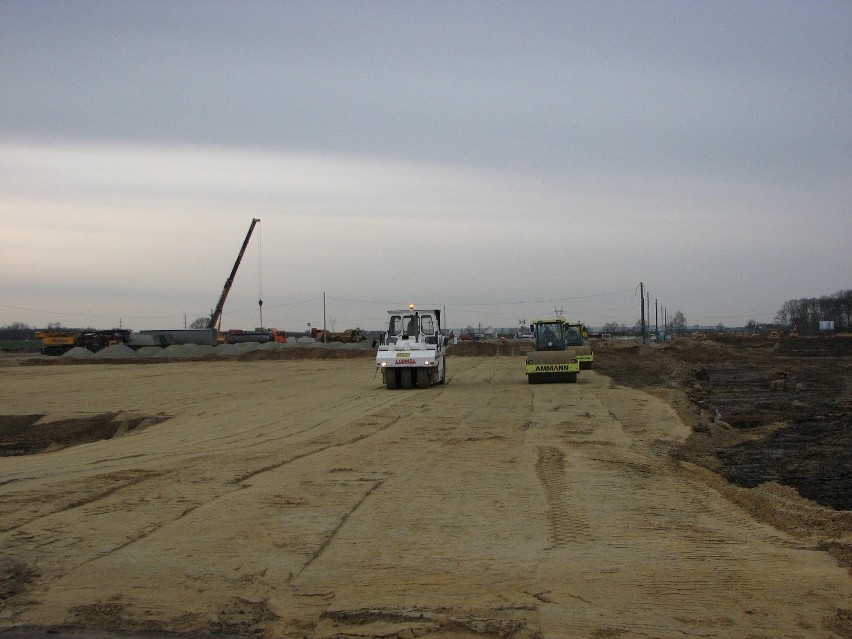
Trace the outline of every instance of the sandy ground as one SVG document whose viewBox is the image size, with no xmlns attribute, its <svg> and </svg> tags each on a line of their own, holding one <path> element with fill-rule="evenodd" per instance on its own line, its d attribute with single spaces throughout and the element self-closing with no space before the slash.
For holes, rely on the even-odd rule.
<svg viewBox="0 0 852 639">
<path fill-rule="evenodd" d="M 386 391 L 368 359 L 202 362 L 132 365 L 2 367 L 0 373 L 4 416 L 44 416 L 30 428 L 48 427 L 50 422 L 116 414 L 118 437 L 57 450 L 0 458 L 0 624 L 9 636 L 23 628 L 59 626 L 102 630 L 304 638 L 551 639 L 581 637 L 851 637 L 852 579 L 848 570 L 814 544 L 759 521 L 713 486 L 705 472 L 671 454 L 691 433 L 673 408 L 656 396 L 616 384 L 600 373 L 584 370 L 577 384 L 528 386 L 518 357 L 450 357 L 448 383 L 428 390 Z"/>
</svg>

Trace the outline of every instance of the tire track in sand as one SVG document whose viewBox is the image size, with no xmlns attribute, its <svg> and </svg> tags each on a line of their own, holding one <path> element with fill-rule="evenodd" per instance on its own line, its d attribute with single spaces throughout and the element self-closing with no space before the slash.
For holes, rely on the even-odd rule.
<svg viewBox="0 0 852 639">
<path fill-rule="evenodd" d="M 556 548 L 563 547 L 570 543 L 581 541 L 589 537 L 589 524 L 581 504 L 571 503 L 576 500 L 569 499 L 569 485 L 566 477 L 564 453 L 556 447 L 543 446 L 538 448 L 538 458 L 536 464 L 536 473 L 543 488 L 548 508 L 548 515 L 551 531 L 551 541 Z"/>
</svg>

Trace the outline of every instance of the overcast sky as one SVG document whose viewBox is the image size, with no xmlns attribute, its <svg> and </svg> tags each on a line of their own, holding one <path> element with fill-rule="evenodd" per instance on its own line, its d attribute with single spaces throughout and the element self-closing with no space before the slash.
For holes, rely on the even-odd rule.
<svg viewBox="0 0 852 639">
<path fill-rule="evenodd" d="M 446 308 L 450 326 L 513 326 L 562 309 L 569 318 L 597 326 L 612 320 L 631 325 L 639 318 L 639 281 L 670 315 L 680 309 L 690 324 L 769 322 L 787 299 L 826 295 L 852 286 L 852 2 L 803 2 L 356 2 L 76 1 L 0 0 L 0 322 L 145 329 L 180 327 L 214 308 L 253 217 L 261 218 L 225 306 L 222 328 L 250 328 L 259 324 L 258 298 L 263 297 L 263 324 L 293 330 L 322 324 L 324 292 L 327 318 L 337 328 L 380 328 L 388 309 L 409 304 Z"/>
</svg>

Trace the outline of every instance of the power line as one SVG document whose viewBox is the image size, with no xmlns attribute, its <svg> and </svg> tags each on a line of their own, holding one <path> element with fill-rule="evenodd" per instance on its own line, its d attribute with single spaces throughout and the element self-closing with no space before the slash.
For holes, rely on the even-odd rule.
<svg viewBox="0 0 852 639">
<path fill-rule="evenodd" d="M 486 306 L 499 306 L 552 303 L 617 295 L 634 292 L 632 288 L 624 290 L 604 293 L 535 300 L 484 302 L 471 302 L 463 304 L 446 304 L 455 308 L 460 308 Z M 398 304 L 399 302 L 380 301 L 333 297 L 329 296 L 328 299 L 347 302 L 388 305 Z"/>
<path fill-rule="evenodd" d="M 64 312 L 42 309 L 37 309 L 0 304 L 0 307 L 9 309 L 26 311 L 54 315 L 60 315 L 80 317 L 105 318 L 113 318 L 117 316 L 116 314 L 103 315 L 99 314 L 89 314 Z M 166 318 L 183 317 L 183 314 L 168 314 L 170 315 L 137 316 L 121 315 L 128 319 L 153 319 Z"/>
</svg>

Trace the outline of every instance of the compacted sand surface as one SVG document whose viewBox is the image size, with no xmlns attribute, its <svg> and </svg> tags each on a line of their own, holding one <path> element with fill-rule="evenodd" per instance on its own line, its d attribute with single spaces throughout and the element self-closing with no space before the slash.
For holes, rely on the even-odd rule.
<svg viewBox="0 0 852 639">
<path fill-rule="evenodd" d="M 448 383 L 425 390 L 387 391 L 368 358 L 174 362 L 145 365 L 11 366 L 0 368 L 5 425 L 21 438 L 0 461 L 0 626 L 9 637 L 59 632 L 94 638 L 114 633 L 264 636 L 286 638 L 550 639 L 576 637 L 849 637 L 852 632 L 852 580 L 848 569 L 817 544 L 758 520 L 706 478 L 710 474 L 675 455 L 692 431 L 662 398 L 619 385 L 597 371 L 583 371 L 577 384 L 527 385 L 519 357 L 450 357 Z M 101 438 L 94 441 L 33 436 L 96 424 Z"/>
</svg>

